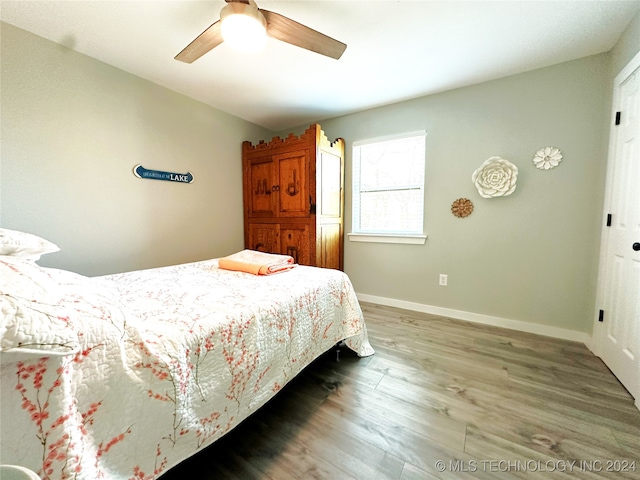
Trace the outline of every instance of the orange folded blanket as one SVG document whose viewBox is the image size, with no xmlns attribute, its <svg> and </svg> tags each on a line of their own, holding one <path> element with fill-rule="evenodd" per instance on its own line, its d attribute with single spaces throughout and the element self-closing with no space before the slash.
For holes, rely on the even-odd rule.
<svg viewBox="0 0 640 480">
<path fill-rule="evenodd" d="M 266 253 L 247 249 L 219 259 L 219 267 L 224 269 L 249 273 L 256 275 L 269 275 L 286 271 L 296 266 L 294 259 L 290 256 Z"/>
</svg>

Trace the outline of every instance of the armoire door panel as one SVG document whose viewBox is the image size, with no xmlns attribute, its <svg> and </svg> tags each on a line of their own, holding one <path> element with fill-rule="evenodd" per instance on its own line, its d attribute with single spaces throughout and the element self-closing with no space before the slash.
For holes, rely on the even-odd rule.
<svg viewBox="0 0 640 480">
<path fill-rule="evenodd" d="M 318 164 L 319 189 L 317 214 L 324 217 L 341 217 L 342 173 L 342 160 L 339 156 L 324 152 L 320 152 L 320 158 Z"/>
<path fill-rule="evenodd" d="M 273 160 L 269 159 L 253 161 L 250 165 L 249 172 L 250 197 L 249 216 L 255 217 L 260 216 L 269 217 L 275 215 L 275 205 L 276 195 L 273 190 L 275 174 L 274 170 L 275 166 Z"/>
<path fill-rule="evenodd" d="M 319 258 L 319 264 L 326 268 L 340 269 L 340 254 L 341 230 L 339 224 L 324 224 L 318 226 L 319 238 L 318 246 L 319 250 L 318 254 Z"/>
<path fill-rule="evenodd" d="M 274 160 L 278 166 L 278 189 L 277 189 L 279 205 L 278 206 L 280 216 L 295 216 L 297 217 L 309 215 L 309 196 L 307 168 L 308 162 L 308 156 L 306 151 L 300 151 L 274 156 Z"/>
<path fill-rule="evenodd" d="M 280 253 L 293 256 L 295 263 L 305 265 L 312 265 L 310 254 L 310 248 L 309 229 L 308 225 L 301 224 L 299 225 L 281 225 L 280 230 L 281 248 Z"/>
<path fill-rule="evenodd" d="M 249 223 L 249 244 L 247 248 L 254 250 L 270 253 L 280 253 L 280 243 L 279 238 L 280 234 L 279 229 L 279 225 L 275 224 L 265 224 Z"/>
</svg>

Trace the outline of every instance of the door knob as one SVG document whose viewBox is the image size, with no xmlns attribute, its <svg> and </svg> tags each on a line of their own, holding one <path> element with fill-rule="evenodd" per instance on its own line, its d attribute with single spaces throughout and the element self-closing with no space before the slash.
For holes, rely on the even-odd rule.
<svg viewBox="0 0 640 480">
<path fill-rule="evenodd" d="M 640 251 L 640 242 L 635 242 L 632 247 L 634 251 Z"/>
</svg>

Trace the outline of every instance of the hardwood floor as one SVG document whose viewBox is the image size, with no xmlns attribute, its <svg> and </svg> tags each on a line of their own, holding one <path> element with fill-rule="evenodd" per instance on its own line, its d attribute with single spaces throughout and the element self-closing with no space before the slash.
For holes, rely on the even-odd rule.
<svg viewBox="0 0 640 480">
<path fill-rule="evenodd" d="M 333 352 L 316 360 L 268 404 L 216 443 L 168 472 L 160 480 L 195 479 L 393 479 L 397 480 L 523 478 L 558 479 L 640 478 L 640 414 L 631 397 L 602 362 L 582 344 L 387 307 L 361 303 L 375 355 L 361 359 L 345 348 L 338 363 Z"/>
</svg>

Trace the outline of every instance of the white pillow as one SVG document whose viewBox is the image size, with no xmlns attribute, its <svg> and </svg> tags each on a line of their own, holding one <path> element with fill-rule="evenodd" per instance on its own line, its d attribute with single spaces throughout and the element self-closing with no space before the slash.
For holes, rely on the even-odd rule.
<svg viewBox="0 0 640 480">
<path fill-rule="evenodd" d="M 42 355 L 68 355 L 78 350 L 79 346 L 78 335 L 69 323 L 69 311 L 61 301 L 63 296 L 62 288 L 50 273 L 29 259 L 6 256 L 0 256 L 0 353 L 4 354 L 18 352 Z"/>
<path fill-rule="evenodd" d="M 13 297 L 28 302 L 35 302 L 49 304 L 56 304 L 62 295 L 61 289 L 57 280 L 49 271 L 29 259 L 11 256 L 0 256 L 0 295 Z"/>
<path fill-rule="evenodd" d="M 35 235 L 18 231 L 0 228 L 0 255 L 5 255 L 25 258 L 31 260 L 38 260 L 42 254 L 56 252 L 60 250 L 58 246 L 49 241 Z"/>
</svg>

